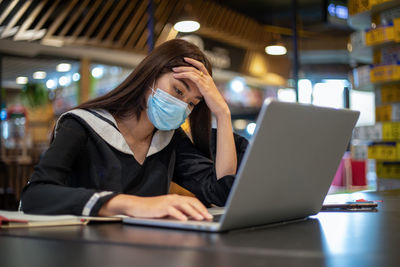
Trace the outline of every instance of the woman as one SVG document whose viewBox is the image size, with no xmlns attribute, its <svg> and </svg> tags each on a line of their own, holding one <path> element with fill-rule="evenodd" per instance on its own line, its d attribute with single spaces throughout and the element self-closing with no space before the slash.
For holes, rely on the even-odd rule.
<svg viewBox="0 0 400 267">
<path fill-rule="evenodd" d="M 108 216 L 122 214 L 137 217 L 158 218 L 168 216 L 181 220 L 187 220 L 189 216 L 197 220 L 212 219 L 204 205 L 216 204 L 220 206 L 225 204 L 237 167 L 237 159 L 229 109 L 226 103 L 216 87 L 211 76 L 211 65 L 203 53 L 195 45 L 183 40 L 175 39 L 162 44 L 146 57 L 132 73 L 117 87 L 105 95 L 85 103 L 62 115 L 55 128 L 53 141 L 35 170 L 28 184 L 24 189 L 21 200 L 21 210 L 30 213 L 90 215 Z M 171 179 L 195 194 L 197 198 L 175 195 L 166 195 Z M 215 160 L 211 160 L 210 149 L 211 111 L 217 120 L 216 153 Z M 192 142 L 182 129 L 177 129 L 189 117 Z"/>
</svg>

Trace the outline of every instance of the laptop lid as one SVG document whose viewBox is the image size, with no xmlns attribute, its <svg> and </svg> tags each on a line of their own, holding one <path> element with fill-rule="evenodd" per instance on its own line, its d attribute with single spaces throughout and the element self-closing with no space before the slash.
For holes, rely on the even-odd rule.
<svg viewBox="0 0 400 267">
<path fill-rule="evenodd" d="M 302 218 L 319 212 L 342 157 L 349 143 L 353 129 L 359 116 L 359 112 L 343 109 L 334 109 L 294 103 L 289 103 L 266 100 L 258 117 L 254 134 L 245 155 L 227 202 L 225 214 L 222 218 L 220 230 L 226 230 Z"/>
</svg>

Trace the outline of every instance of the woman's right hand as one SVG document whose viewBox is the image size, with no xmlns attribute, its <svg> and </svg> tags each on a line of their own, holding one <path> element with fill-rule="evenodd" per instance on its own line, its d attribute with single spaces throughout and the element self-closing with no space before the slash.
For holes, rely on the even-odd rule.
<svg viewBox="0 0 400 267">
<path fill-rule="evenodd" d="M 173 194 L 151 197 L 142 197 L 124 194 L 120 194 L 106 202 L 101 208 L 99 212 L 99 216 L 111 216 L 121 214 L 133 217 L 150 218 L 156 218 L 171 217 L 183 221 L 187 221 L 189 216 L 196 220 L 211 220 L 213 216 L 208 213 L 206 208 L 197 198 L 177 195 Z"/>
</svg>

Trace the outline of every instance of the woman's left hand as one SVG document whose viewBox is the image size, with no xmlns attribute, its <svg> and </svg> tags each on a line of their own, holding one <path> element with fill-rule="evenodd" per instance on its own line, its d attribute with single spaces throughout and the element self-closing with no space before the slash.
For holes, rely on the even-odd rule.
<svg viewBox="0 0 400 267">
<path fill-rule="evenodd" d="M 194 83 L 198 88 L 211 112 L 215 114 L 216 117 L 230 115 L 229 107 L 223 97 L 218 90 L 212 78 L 208 72 L 205 66 L 200 62 L 196 60 L 191 58 L 185 57 L 184 60 L 190 64 L 195 67 L 188 66 L 184 66 L 172 68 L 174 72 L 173 76 L 178 79 L 186 79 Z"/>
</svg>

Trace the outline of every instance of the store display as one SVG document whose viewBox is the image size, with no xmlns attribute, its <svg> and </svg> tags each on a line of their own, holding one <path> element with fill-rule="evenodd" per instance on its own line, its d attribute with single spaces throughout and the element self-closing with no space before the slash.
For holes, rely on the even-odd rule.
<svg viewBox="0 0 400 267">
<path fill-rule="evenodd" d="M 376 120 L 377 122 L 386 121 L 400 121 L 400 103 L 396 103 L 394 104 L 377 106 L 376 109 Z"/>
<path fill-rule="evenodd" d="M 380 24 L 385 25 L 389 24 L 392 21 L 396 18 L 400 18 L 400 7 L 395 7 L 384 11 L 380 13 Z"/>
<path fill-rule="evenodd" d="M 383 47 L 379 50 L 379 54 L 377 54 L 381 57 L 377 59 L 383 64 L 389 65 L 392 64 L 398 64 L 396 63 L 400 62 L 400 46 L 394 45 L 390 45 L 388 46 Z"/>
<path fill-rule="evenodd" d="M 395 18 L 392 23 L 391 21 L 388 25 L 381 25 L 374 29 L 367 30 L 365 36 L 365 41 L 367 46 L 373 46 L 390 42 L 399 42 L 400 40 L 400 18 Z"/>
<path fill-rule="evenodd" d="M 378 177 L 392 178 L 396 178 L 400 177 L 400 162 L 378 162 L 376 165 L 376 170 Z"/>
<path fill-rule="evenodd" d="M 376 89 L 376 103 L 380 105 L 381 104 L 383 104 L 395 102 L 400 102 L 400 83 L 398 84 L 389 84 L 383 85 L 379 88 Z"/>
<path fill-rule="evenodd" d="M 332 185 L 335 188 L 343 188 L 347 190 L 358 189 L 367 189 L 367 182 L 366 177 L 367 167 L 366 160 L 362 159 L 356 159 L 352 158 L 352 154 L 347 151 L 343 157 L 333 180 Z"/>
<path fill-rule="evenodd" d="M 388 188 L 384 185 L 391 179 L 400 180 L 400 59 L 400 2 L 391 0 L 349 0 L 349 11 L 350 13 L 349 24 L 353 29 L 358 30 L 357 34 L 353 34 L 351 39 L 353 47 L 357 49 L 364 45 L 361 41 L 365 40 L 365 46 L 371 50 L 373 64 L 368 66 L 359 67 L 352 72 L 361 73 L 362 68 L 370 68 L 369 74 L 370 78 L 369 83 L 375 91 L 376 115 L 376 124 L 371 126 L 366 126 L 358 127 L 354 132 L 353 137 L 364 142 L 358 143 L 352 150 L 352 154 L 357 155 L 362 155 L 363 153 L 361 144 L 365 144 L 365 141 L 370 141 L 368 145 L 367 154 L 369 159 L 375 160 L 378 189 Z M 395 185 L 390 180 L 390 186 Z"/>
<path fill-rule="evenodd" d="M 369 159 L 373 159 L 387 161 L 400 161 L 400 142 L 372 142 L 368 147 L 368 157 Z"/>
<path fill-rule="evenodd" d="M 351 158 L 356 159 L 364 160 L 368 158 L 368 148 L 369 142 L 365 141 L 361 141 L 359 140 L 357 141 L 353 141 L 351 147 Z"/>
<path fill-rule="evenodd" d="M 370 66 L 366 65 L 364 66 L 363 66 L 356 68 L 353 69 L 353 88 L 356 88 L 362 90 L 362 88 L 368 87 L 370 83 Z"/>
<path fill-rule="evenodd" d="M 393 64 L 389 65 L 375 65 L 370 71 L 370 79 L 371 83 L 376 83 L 393 82 L 397 81 L 400 82 L 400 64 Z"/>
<path fill-rule="evenodd" d="M 353 132 L 353 140 L 381 140 L 383 137 L 383 123 L 379 123 L 374 125 L 368 126 L 360 126 L 355 128 Z"/>
</svg>

